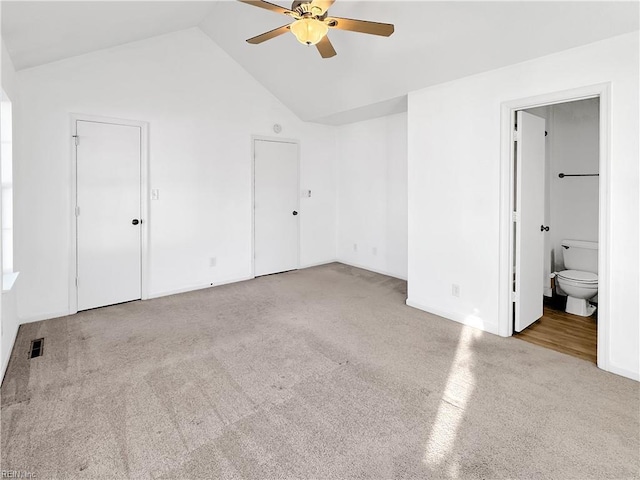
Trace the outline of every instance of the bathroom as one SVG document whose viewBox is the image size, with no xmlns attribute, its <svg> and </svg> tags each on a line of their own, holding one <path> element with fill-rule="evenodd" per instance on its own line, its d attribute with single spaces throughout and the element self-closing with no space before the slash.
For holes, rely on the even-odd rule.
<svg viewBox="0 0 640 480">
<path fill-rule="evenodd" d="M 544 226 L 549 227 L 544 236 L 544 272 L 542 281 L 544 290 L 544 314 L 541 319 L 522 332 L 521 337 L 524 341 L 529 334 L 537 337 L 539 344 L 596 362 L 597 340 L 597 252 L 599 229 L 599 97 L 529 109 L 526 112 L 545 119 L 545 191 Z M 560 284 L 565 285 L 566 292 Z"/>
</svg>

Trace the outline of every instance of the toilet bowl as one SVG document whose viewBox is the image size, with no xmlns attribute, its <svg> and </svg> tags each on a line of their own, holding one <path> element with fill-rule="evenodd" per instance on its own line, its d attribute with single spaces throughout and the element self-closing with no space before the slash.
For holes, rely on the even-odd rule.
<svg viewBox="0 0 640 480">
<path fill-rule="evenodd" d="M 594 297 L 598 292 L 598 277 L 595 273 L 576 270 L 565 270 L 556 274 L 559 287 L 567 294 L 567 302 L 565 312 L 586 317 L 592 315 L 597 308 L 587 301 Z"/>
<path fill-rule="evenodd" d="M 587 301 L 597 295 L 598 289 L 598 242 L 579 240 L 570 240 L 566 239 L 561 242 L 564 265 L 566 270 L 556 273 L 557 283 L 561 290 L 567 294 L 567 303 L 565 311 L 571 314 L 583 316 L 591 316 L 597 308 Z"/>
</svg>

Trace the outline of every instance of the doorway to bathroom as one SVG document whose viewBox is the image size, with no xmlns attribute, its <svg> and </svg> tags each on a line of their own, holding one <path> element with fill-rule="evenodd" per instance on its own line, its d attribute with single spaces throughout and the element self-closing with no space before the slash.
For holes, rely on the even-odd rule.
<svg viewBox="0 0 640 480">
<path fill-rule="evenodd" d="M 593 87 L 594 93 L 582 95 L 552 95 L 547 99 L 529 100 L 503 105 L 503 116 L 507 107 L 511 132 L 509 190 L 509 319 L 508 332 L 517 338 L 600 364 L 600 355 L 605 347 L 599 340 L 608 333 L 606 326 L 607 289 L 602 277 L 604 259 L 601 254 L 603 218 L 608 218 L 602 203 L 603 196 L 601 170 L 608 160 L 603 153 L 603 131 L 602 92 L 607 86 Z"/>
</svg>

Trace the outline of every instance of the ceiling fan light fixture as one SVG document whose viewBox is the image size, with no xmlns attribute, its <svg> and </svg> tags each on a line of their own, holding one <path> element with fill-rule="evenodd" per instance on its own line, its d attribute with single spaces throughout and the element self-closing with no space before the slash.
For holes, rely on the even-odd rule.
<svg viewBox="0 0 640 480">
<path fill-rule="evenodd" d="M 290 30 L 296 37 L 299 42 L 306 45 L 314 45 L 320 42 L 327 33 L 329 27 L 322 21 L 312 18 L 301 18 L 290 25 Z"/>
</svg>

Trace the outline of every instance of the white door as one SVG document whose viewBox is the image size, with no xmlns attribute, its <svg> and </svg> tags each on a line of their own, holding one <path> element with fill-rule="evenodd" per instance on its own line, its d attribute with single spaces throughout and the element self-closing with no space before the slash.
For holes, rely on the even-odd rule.
<svg viewBox="0 0 640 480">
<path fill-rule="evenodd" d="M 78 311 L 134 300 L 141 299 L 141 127 L 84 121 L 76 121 L 77 148 L 77 170 L 77 291 Z"/>
<path fill-rule="evenodd" d="M 516 288 L 515 331 L 520 332 L 543 316 L 543 285 L 542 281 L 544 269 L 544 178 L 545 146 L 545 119 L 518 110 L 517 115 L 518 139 L 516 145 L 516 210 L 518 217 L 516 224 L 516 253 L 515 258 Z"/>
<path fill-rule="evenodd" d="M 299 220 L 298 209 L 299 192 L 298 187 L 298 144 L 272 141 L 254 140 L 254 276 L 258 276 L 298 269 L 298 224 Z"/>
</svg>

